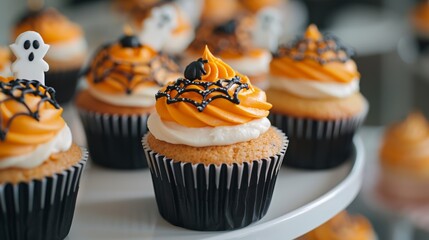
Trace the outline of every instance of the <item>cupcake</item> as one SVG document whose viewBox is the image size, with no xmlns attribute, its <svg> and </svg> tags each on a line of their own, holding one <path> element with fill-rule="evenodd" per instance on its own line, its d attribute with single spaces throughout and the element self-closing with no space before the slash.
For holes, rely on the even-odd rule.
<svg viewBox="0 0 429 240">
<path fill-rule="evenodd" d="M 239 0 L 240 5 L 244 8 L 251 12 L 256 13 L 265 8 L 270 7 L 276 8 L 281 7 L 282 3 L 282 1 L 280 0 Z"/>
<path fill-rule="evenodd" d="M 266 88 L 268 83 L 267 79 L 271 57 L 270 51 L 265 49 L 256 47 L 253 43 L 252 32 L 254 26 L 255 20 L 254 16 L 246 13 L 239 13 L 232 19 L 219 25 L 215 25 L 208 22 L 204 22 L 198 27 L 194 41 L 190 45 L 187 51 L 185 61 L 189 61 L 196 58 L 205 45 L 208 45 L 215 55 L 219 56 L 228 64 L 238 71 L 248 76 L 252 83 L 262 89 Z"/>
<path fill-rule="evenodd" d="M 46 85 L 55 88 L 58 94 L 58 102 L 63 103 L 70 101 L 74 95 L 78 79 L 79 72 L 85 61 L 87 53 L 87 44 L 84 37 L 82 29 L 78 25 L 71 22 L 64 16 L 56 10 L 52 8 L 48 8 L 35 11 L 31 11 L 25 14 L 22 18 L 17 21 L 12 33 L 14 39 L 21 33 L 27 31 L 35 31 L 40 33 L 44 39 L 46 43 L 50 45 L 49 51 L 45 58 L 50 66 L 50 70 L 46 75 Z"/>
<path fill-rule="evenodd" d="M 14 75 L 12 74 L 10 66 L 11 68 L 10 52 L 8 48 L 4 47 L 0 47 L 0 76 L 4 77 L 8 77 Z"/>
<path fill-rule="evenodd" d="M 310 25 L 302 38 L 288 46 L 281 46 L 276 53 L 270 64 L 270 87 L 267 91 L 268 101 L 274 105 L 270 117 L 271 123 L 286 132 L 292 143 L 286 157 L 285 164 L 292 167 L 310 169 L 324 169 L 338 166 L 349 158 L 353 149 L 352 141 L 355 132 L 362 123 L 367 113 L 368 107 L 367 101 L 359 92 L 359 80 L 360 76 L 354 61 L 350 59 L 350 53 L 335 37 L 322 35 L 315 25 Z"/>
<path fill-rule="evenodd" d="M 135 169 L 148 167 L 140 144 L 142 135 L 147 132 L 146 121 L 148 116 L 155 108 L 155 100 L 154 96 L 161 86 L 168 81 L 176 78 L 180 75 L 178 67 L 173 61 L 166 56 L 157 52 L 148 46 L 141 45 L 137 37 L 132 35 L 125 35 L 117 41 L 103 46 L 96 52 L 84 76 L 89 88 L 79 93 L 76 99 L 76 103 L 84 128 L 92 160 L 96 163 L 106 167 L 120 169 Z"/>
<path fill-rule="evenodd" d="M 427 51 L 428 50 L 429 42 L 429 1 L 424 0 L 419 3 L 412 9 L 410 19 L 411 17 L 411 25 L 415 35 L 415 37 L 419 51 L 419 52 L 423 53 Z"/>
<path fill-rule="evenodd" d="M 373 240 L 377 239 L 376 235 L 368 219 L 363 216 L 359 215 L 355 216 L 349 215 L 346 211 L 342 211 L 331 219 L 325 223 L 315 229 L 304 235 L 298 238 L 298 240 Z"/>
<path fill-rule="evenodd" d="M 415 112 L 407 117 L 404 121 L 395 124 L 389 127 L 384 135 L 383 141 L 381 146 L 380 153 L 381 176 L 379 184 L 380 189 L 383 194 L 392 200 L 400 202 L 405 201 L 409 202 L 416 201 L 429 201 L 429 193 L 427 190 L 429 187 L 429 123 L 421 113 Z"/>
<path fill-rule="evenodd" d="M 42 84 L 44 70 L 37 67 L 43 62 L 43 56 L 47 48 L 39 34 L 32 32 L 24 32 L 11 47 L 18 58 L 13 65 L 15 76 L 27 76 L 32 80 L 12 77 L 6 78 L 0 77 L 0 207 L 1 213 L 0 222 L 0 240 L 24 240 L 28 239 L 41 240 L 51 240 L 64 239 L 70 230 L 78 191 L 80 178 L 87 159 L 87 152 L 72 143 L 71 132 L 61 115 L 63 111 L 55 98 L 55 90 Z M 27 42 L 37 42 L 39 48 L 35 50 L 26 49 Z M 21 55 L 28 53 L 34 60 L 21 59 Z"/>
<path fill-rule="evenodd" d="M 185 50 L 194 38 L 194 27 L 189 17 L 178 3 L 160 3 L 151 8 L 134 12 L 133 16 L 136 28 L 140 30 L 141 34 L 139 36 L 141 42 L 146 45 L 149 45 L 159 51 L 161 51 L 172 56 L 178 56 L 181 52 Z"/>
<path fill-rule="evenodd" d="M 287 147 L 288 141 L 282 132 L 270 126 L 267 116 L 272 105 L 266 102 L 265 93 L 252 85 L 247 77 L 237 72 L 219 58 L 214 57 L 206 47 L 202 57 L 188 65 L 184 73 L 184 78 L 180 78 L 164 87 L 156 94 L 156 111 L 149 116 L 148 123 L 149 133 L 142 139 L 143 146 L 150 168 L 159 211 L 163 218 L 174 225 L 194 230 L 211 231 L 230 230 L 244 227 L 263 218 L 269 207 L 277 175 Z"/>
<path fill-rule="evenodd" d="M 208 23 L 218 25 L 228 21 L 236 16 L 238 10 L 239 10 L 240 6 L 237 0 L 203 0 L 203 6 L 200 19 L 201 23 Z"/>
</svg>

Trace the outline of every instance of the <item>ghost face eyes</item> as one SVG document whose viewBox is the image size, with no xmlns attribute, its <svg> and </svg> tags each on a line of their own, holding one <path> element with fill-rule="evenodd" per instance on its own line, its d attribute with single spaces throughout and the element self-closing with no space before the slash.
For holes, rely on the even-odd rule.
<svg viewBox="0 0 429 240">
<path fill-rule="evenodd" d="M 23 45 L 24 49 L 27 50 L 28 50 L 32 45 L 34 49 L 38 49 L 40 46 L 40 45 L 39 41 L 35 40 L 31 43 L 31 41 L 30 40 L 26 40 Z"/>
</svg>

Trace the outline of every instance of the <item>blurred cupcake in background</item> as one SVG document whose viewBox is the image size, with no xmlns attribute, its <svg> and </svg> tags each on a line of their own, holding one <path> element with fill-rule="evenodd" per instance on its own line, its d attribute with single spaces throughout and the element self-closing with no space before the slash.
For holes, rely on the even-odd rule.
<svg viewBox="0 0 429 240">
<path fill-rule="evenodd" d="M 372 226 L 368 219 L 363 216 L 359 215 L 353 216 L 348 214 L 347 211 L 341 211 L 341 212 L 320 226 L 306 234 L 298 238 L 297 240 L 376 240 L 377 238 Z"/>
<path fill-rule="evenodd" d="M 76 99 L 76 103 L 84 128 L 92 160 L 96 163 L 105 167 L 121 169 L 135 169 L 148 167 L 140 144 L 142 135 L 147 132 L 146 121 L 148 116 L 155 108 L 155 95 L 161 86 L 179 76 L 179 68 L 168 56 L 160 54 L 150 47 L 141 44 L 136 36 L 130 34 L 122 36 L 118 41 L 103 46 L 96 52 L 87 69 L 84 76 L 89 88 L 79 93 Z"/>
<path fill-rule="evenodd" d="M 192 23 L 191 19 L 179 3 L 172 2 L 163 2 L 141 11 L 137 11 L 132 15 L 133 21 L 136 27 L 140 32 L 139 37 L 142 43 L 150 46 L 156 50 L 161 51 L 172 56 L 179 56 L 188 46 L 194 38 L 194 26 Z"/>
<path fill-rule="evenodd" d="M 46 73 L 46 85 L 55 88 L 58 94 L 58 102 L 63 103 L 70 101 L 74 95 L 79 76 L 79 72 L 83 65 L 87 55 L 87 44 L 82 30 L 77 24 L 73 23 L 58 11 L 52 8 L 45 8 L 38 10 L 30 10 L 22 17 L 18 20 L 12 30 L 12 36 L 14 40 L 20 33 L 27 31 L 35 31 L 40 33 L 44 39 L 46 44 L 50 44 L 50 48 L 45 58 L 50 66 L 50 71 Z"/>
<path fill-rule="evenodd" d="M 240 12 L 232 19 L 219 25 L 214 25 L 208 22 L 202 22 L 196 32 L 195 40 L 190 45 L 186 52 L 186 56 L 183 61 L 189 62 L 193 59 L 198 58 L 199 53 L 203 50 L 205 45 L 212 49 L 213 54 L 217 55 L 233 68 L 243 74 L 248 76 L 252 84 L 263 89 L 267 88 L 269 64 L 272 57 L 269 50 L 255 46 L 252 37 L 252 31 L 256 21 L 254 15 Z"/>
<path fill-rule="evenodd" d="M 4 77 L 8 77 L 13 75 L 13 73 L 11 71 L 11 56 L 9 48 L 0 46 L 0 76 Z"/>
<path fill-rule="evenodd" d="M 238 0 L 239 4 L 244 8 L 249 11 L 256 13 L 263 9 L 268 7 L 277 8 L 282 7 L 282 4 L 284 4 L 285 0 Z"/>
<path fill-rule="evenodd" d="M 76 146 L 72 141 L 71 131 L 62 117 L 63 110 L 55 99 L 56 94 L 54 89 L 43 84 L 45 69 L 38 68 L 46 51 L 47 47 L 38 33 L 32 32 L 24 32 L 11 47 L 17 56 L 17 61 L 13 64 L 14 74 L 19 77 L 0 78 L 0 197 L 1 201 L 0 208 L 1 213 L 0 222 L 0 239 L 21 239 L 50 240 L 63 239 L 68 235 L 72 222 L 79 186 L 80 178 L 88 157 L 87 151 Z M 39 52 L 32 50 L 25 49 L 26 43 L 37 41 Z M 26 56 L 31 52 L 35 61 L 29 61 L 23 58 L 22 53 Z"/>
<path fill-rule="evenodd" d="M 237 0 L 203 0 L 203 6 L 200 19 L 201 23 L 213 25 L 219 25 L 224 23 L 234 18 L 239 10 L 240 6 Z"/>
<path fill-rule="evenodd" d="M 379 189 L 385 198 L 394 202 L 402 202 L 406 201 L 413 202 L 429 202 L 429 193 L 427 190 L 429 187 L 429 123 L 422 114 L 418 112 L 413 112 L 404 121 L 394 124 L 387 129 L 384 136 L 380 151 L 381 175 Z"/>
<path fill-rule="evenodd" d="M 265 93 L 251 84 L 248 77 L 241 74 L 218 58 L 214 57 L 206 47 L 202 56 L 188 65 L 184 73 L 184 78 L 180 78 L 164 87 L 156 94 L 156 112 L 150 115 L 148 122 L 149 133 L 143 138 L 143 146 L 150 166 L 156 200 L 160 214 L 169 222 L 178 226 L 195 230 L 212 231 L 230 230 L 244 227 L 263 218 L 269 207 L 279 169 L 282 163 L 288 141 L 282 132 L 272 127 L 267 117 L 271 104 L 266 102 Z"/>
<path fill-rule="evenodd" d="M 419 52 L 422 53 L 427 52 L 429 45 L 429 1 L 427 0 L 421 0 L 412 10 L 410 16 L 411 20 L 411 24 L 415 35 Z"/>
<path fill-rule="evenodd" d="M 350 51 L 343 47 L 335 37 L 322 35 L 315 25 L 310 25 L 303 37 L 289 45 L 280 47 L 270 65 L 270 87 L 267 91 L 268 101 L 273 104 L 270 119 L 274 125 L 286 132 L 292 143 L 286 157 L 285 164 L 292 167 L 312 169 L 322 169 L 338 166 L 350 157 L 353 147 L 352 142 L 354 134 L 365 118 L 368 110 L 368 104 L 365 98 L 359 93 L 359 86 L 360 76 L 355 63 L 351 58 Z"/>
</svg>

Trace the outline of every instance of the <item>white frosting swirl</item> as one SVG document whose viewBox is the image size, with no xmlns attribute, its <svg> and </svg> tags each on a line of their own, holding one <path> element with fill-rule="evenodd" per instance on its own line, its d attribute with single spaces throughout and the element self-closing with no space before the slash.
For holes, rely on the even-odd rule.
<svg viewBox="0 0 429 240">
<path fill-rule="evenodd" d="M 72 137 L 71 132 L 69 128 L 66 124 L 60 132 L 50 141 L 46 143 L 40 145 L 32 152 L 27 154 L 0 159 L 0 169 L 4 169 L 12 167 L 23 168 L 27 169 L 36 167 L 42 164 L 46 160 L 48 159 L 50 155 L 61 152 L 66 151 L 71 148 L 72 142 Z"/>
<path fill-rule="evenodd" d="M 188 30 L 190 31 L 183 31 L 179 33 L 171 35 L 171 39 L 168 41 L 168 44 L 164 44 L 162 48 L 163 52 L 174 55 L 179 54 L 186 49 L 193 40 L 195 36 L 193 29 Z"/>
<path fill-rule="evenodd" d="M 148 117 L 148 127 L 150 131 L 156 139 L 173 144 L 182 144 L 195 147 L 217 146 L 222 145 L 228 145 L 247 141 L 258 138 L 262 134 L 266 132 L 271 126 L 270 121 L 266 118 L 257 119 L 243 124 L 232 126 L 211 127 L 193 128 L 183 126 L 176 123 L 163 121 L 158 114 L 155 112 Z"/>
<path fill-rule="evenodd" d="M 54 60 L 62 61 L 66 61 L 73 58 L 77 56 L 81 56 L 85 54 L 86 54 L 87 48 L 87 43 L 83 36 L 76 39 L 71 40 L 67 42 L 63 42 L 54 44 L 50 44 L 50 48 L 46 55 L 46 57 L 51 59 Z"/>
<path fill-rule="evenodd" d="M 277 89 L 282 89 L 287 91 L 298 96 L 306 98 L 325 98 L 329 97 L 340 98 L 344 98 L 349 96 L 360 90 L 359 89 L 359 79 L 355 79 L 350 82 L 345 84 L 339 83 L 328 83 L 303 79 L 291 79 L 282 77 L 270 76 L 270 86 Z"/>
<path fill-rule="evenodd" d="M 92 96 L 101 101 L 107 103 L 117 106 L 138 107 L 147 107 L 154 106 L 156 102 L 155 95 L 160 88 L 157 86 L 153 87 L 148 87 L 133 91 L 131 95 L 123 94 L 109 94 L 98 90 L 94 88 L 88 88 L 89 92 Z"/>
<path fill-rule="evenodd" d="M 244 56 L 245 57 L 234 59 L 236 58 L 230 59 L 226 58 L 222 59 L 234 69 L 243 74 L 248 76 L 257 75 L 261 74 L 266 73 L 269 71 L 269 65 L 272 58 L 272 57 L 269 51 L 264 51 L 260 56 L 256 57 Z"/>
</svg>

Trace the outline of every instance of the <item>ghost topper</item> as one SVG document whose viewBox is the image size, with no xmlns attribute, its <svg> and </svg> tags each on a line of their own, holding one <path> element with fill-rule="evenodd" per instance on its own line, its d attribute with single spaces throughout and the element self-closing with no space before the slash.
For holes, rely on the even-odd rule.
<svg viewBox="0 0 429 240">
<path fill-rule="evenodd" d="M 36 80 L 40 82 L 41 84 L 45 85 L 45 72 L 49 70 L 49 66 L 47 62 L 45 62 L 43 58 L 49 49 L 49 45 L 45 44 L 43 39 L 39 33 L 32 31 L 27 31 L 20 34 L 16 39 L 15 43 L 11 44 L 10 47 L 12 51 L 16 57 L 16 61 L 12 65 L 11 69 L 14 74 L 16 79 Z"/>
<path fill-rule="evenodd" d="M 185 69 L 184 75 L 186 79 L 191 80 L 197 80 L 195 79 L 201 80 L 202 75 L 203 75 L 207 74 L 204 68 L 204 64 L 209 62 L 207 61 L 209 60 L 204 60 L 201 58 L 200 58 L 196 61 L 194 61 L 189 64 Z"/>
</svg>

